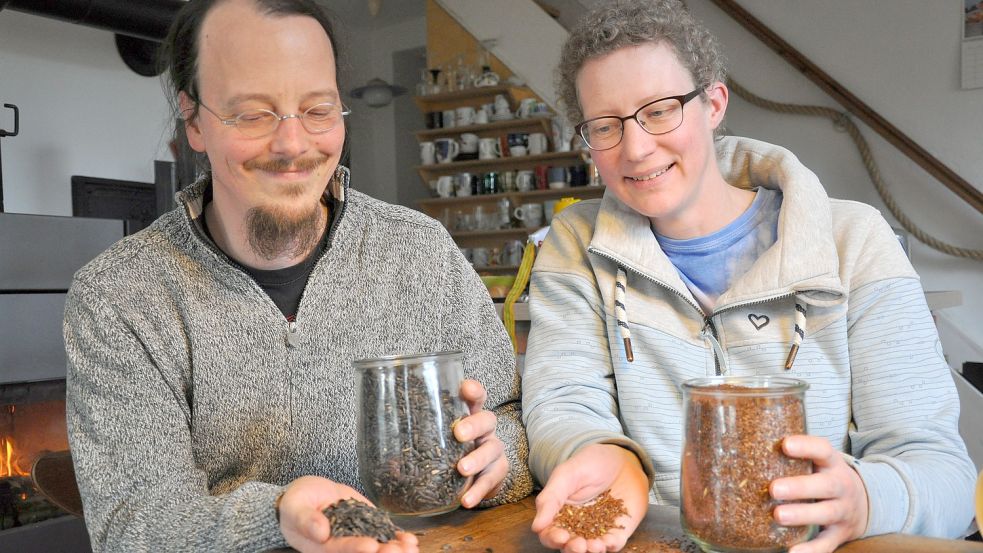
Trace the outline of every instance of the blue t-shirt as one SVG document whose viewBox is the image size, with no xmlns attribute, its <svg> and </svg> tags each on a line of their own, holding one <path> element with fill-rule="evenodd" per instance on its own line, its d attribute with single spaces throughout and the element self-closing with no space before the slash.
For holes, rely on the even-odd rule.
<svg viewBox="0 0 983 553">
<path fill-rule="evenodd" d="M 781 191 L 759 187 L 752 203 L 744 213 L 725 227 L 709 235 L 690 239 L 672 239 L 655 234 L 660 246 L 678 271 L 682 279 L 706 313 L 712 312 L 717 299 L 730 285 L 736 277 L 746 272 L 762 253 L 776 242 L 778 219 L 783 196 Z"/>
</svg>

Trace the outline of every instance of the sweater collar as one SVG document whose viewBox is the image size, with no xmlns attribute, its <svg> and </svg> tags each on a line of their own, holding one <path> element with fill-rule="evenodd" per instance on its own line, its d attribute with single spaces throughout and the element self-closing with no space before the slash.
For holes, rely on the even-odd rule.
<svg viewBox="0 0 983 553">
<path fill-rule="evenodd" d="M 748 272 L 740 276 L 717 301 L 717 310 L 739 303 L 799 293 L 809 304 L 828 305 L 843 302 L 844 288 L 839 276 L 839 261 L 832 231 L 832 217 L 828 198 L 816 175 L 800 163 L 792 153 L 781 147 L 746 138 L 724 137 L 717 142 L 717 160 L 725 180 L 734 186 L 749 189 L 760 186 L 781 190 L 783 195 L 776 243 L 762 254 Z M 610 192 L 606 192 L 602 200 L 590 249 L 662 283 L 689 297 L 689 292 L 675 268 L 662 251 L 651 229 L 649 220 L 624 204 Z"/>
</svg>

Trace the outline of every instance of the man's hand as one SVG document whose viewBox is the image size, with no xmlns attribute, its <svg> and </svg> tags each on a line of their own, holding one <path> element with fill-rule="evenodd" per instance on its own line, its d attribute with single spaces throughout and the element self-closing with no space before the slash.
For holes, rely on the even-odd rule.
<svg viewBox="0 0 983 553">
<path fill-rule="evenodd" d="M 636 455 L 623 447 L 610 444 L 595 444 L 583 448 L 569 459 L 555 468 L 546 485 L 536 499 L 536 516 L 532 524 L 532 531 L 538 534 L 542 545 L 554 549 L 561 549 L 565 553 L 596 553 L 621 550 L 644 517 L 648 507 L 648 479 Z M 624 529 L 611 529 L 603 537 L 588 540 L 553 526 L 554 518 L 564 505 L 585 503 L 609 489 L 612 497 L 622 499 L 629 515 L 617 518 L 616 523 Z"/>
<path fill-rule="evenodd" d="M 866 530 L 868 518 L 868 498 L 866 489 L 860 476 L 832 446 L 826 439 L 807 435 L 794 435 L 783 439 L 783 452 L 790 457 L 811 460 L 814 464 L 816 471 L 810 475 L 774 479 L 769 488 L 774 499 L 798 502 L 777 506 L 772 513 L 778 523 L 787 526 L 820 525 L 823 529 L 814 540 L 792 547 L 789 553 L 824 553 L 831 552 L 842 543 L 861 537 Z"/>
<path fill-rule="evenodd" d="M 454 435 L 461 442 L 475 440 L 476 448 L 458 462 L 457 467 L 460 473 L 466 476 L 476 476 L 471 486 L 461 498 L 462 507 L 469 508 L 476 506 L 479 502 L 497 495 L 509 469 L 508 462 L 504 452 L 504 443 L 496 436 L 497 416 L 492 412 L 484 409 L 487 393 L 481 384 L 474 380 L 464 380 L 459 393 L 468 406 L 470 415 L 460 420 L 454 427 Z"/>
<path fill-rule="evenodd" d="M 396 539 L 386 544 L 381 544 L 373 539 L 364 537 L 345 537 L 331 538 L 330 522 L 321 511 L 343 499 L 353 498 L 371 505 L 367 499 L 350 487 L 317 476 L 305 476 L 297 479 L 289 484 L 279 503 L 280 528 L 289 545 L 302 553 L 418 553 L 417 540 L 413 534 L 404 532 L 397 533 Z"/>
</svg>

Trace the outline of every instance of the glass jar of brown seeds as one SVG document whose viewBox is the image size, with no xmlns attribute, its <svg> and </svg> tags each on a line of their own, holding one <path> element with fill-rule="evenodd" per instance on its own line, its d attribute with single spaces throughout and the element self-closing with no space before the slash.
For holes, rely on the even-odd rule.
<svg viewBox="0 0 983 553">
<path fill-rule="evenodd" d="M 810 539 L 816 532 L 816 526 L 789 527 L 778 525 L 772 514 L 774 507 L 781 503 L 771 498 L 769 483 L 777 478 L 810 474 L 813 469 L 810 461 L 789 458 L 781 450 L 783 439 L 790 435 L 807 433 L 804 397 L 809 384 L 800 380 L 778 377 L 712 377 L 687 381 L 682 386 L 684 405 L 684 440 L 681 463 L 681 522 L 686 533 L 706 551 L 725 553 L 750 552 L 768 553 L 785 551 L 793 545 Z"/>
<path fill-rule="evenodd" d="M 463 476 L 456 468 L 460 459 L 474 449 L 474 442 L 460 442 L 454 437 L 453 427 L 470 412 L 459 395 L 463 378 L 463 354 L 459 352 L 440 352 L 415 355 L 386 357 L 356 361 L 359 418 L 357 439 L 360 480 L 368 498 L 380 508 L 396 515 L 428 516 L 447 512 L 459 507 L 461 496 L 470 484 L 472 478 Z"/>
</svg>

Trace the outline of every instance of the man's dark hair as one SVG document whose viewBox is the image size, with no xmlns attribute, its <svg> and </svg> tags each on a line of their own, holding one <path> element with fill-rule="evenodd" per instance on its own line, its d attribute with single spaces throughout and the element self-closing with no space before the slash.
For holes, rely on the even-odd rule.
<svg viewBox="0 0 983 553">
<path fill-rule="evenodd" d="M 173 111 L 179 118 L 174 130 L 175 134 L 186 132 L 182 121 L 198 116 L 200 97 L 198 74 L 199 42 L 202 24 L 208 13 L 217 5 L 226 0 L 190 0 L 179 10 L 159 51 L 159 61 L 165 70 L 165 91 Z M 319 23 L 325 32 L 331 45 L 340 90 L 339 50 L 331 19 L 325 9 L 312 0 L 252 0 L 257 10 L 264 15 L 277 16 L 299 15 L 311 17 Z M 194 102 L 193 113 L 181 114 L 179 98 L 180 92 L 185 92 Z M 204 173 L 210 173 L 206 156 L 192 153 L 195 163 Z M 348 165 L 349 137 L 346 132 L 342 153 L 342 165 Z"/>
<path fill-rule="evenodd" d="M 197 71 L 198 67 L 200 31 L 205 18 L 212 8 L 226 0 L 191 0 L 178 12 L 160 51 L 160 60 L 166 70 L 167 92 L 170 102 L 176 113 L 180 111 L 178 98 L 180 92 L 185 92 L 196 104 L 201 101 Z M 317 21 L 325 31 L 331 45 L 336 69 L 338 65 L 338 46 L 336 42 L 332 23 L 326 11 L 313 0 L 252 0 L 257 10 L 265 15 L 278 16 L 298 15 L 311 17 Z M 194 112 L 191 116 L 197 115 L 197 105 Z"/>
</svg>

